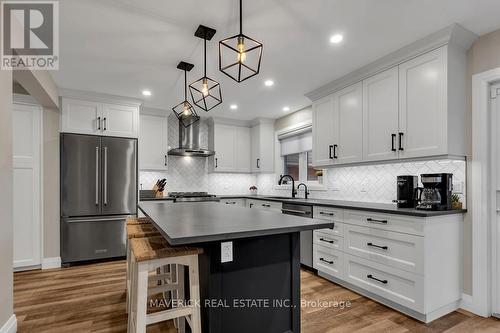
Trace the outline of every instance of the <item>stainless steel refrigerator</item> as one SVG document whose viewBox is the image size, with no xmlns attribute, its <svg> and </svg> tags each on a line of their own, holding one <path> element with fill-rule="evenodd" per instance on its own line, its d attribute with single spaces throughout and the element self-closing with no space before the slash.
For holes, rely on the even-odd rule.
<svg viewBox="0 0 500 333">
<path fill-rule="evenodd" d="M 126 248 L 125 219 L 127 215 L 137 215 L 137 139 L 108 137 L 63 133 L 61 137 L 61 186 L 60 190 L 61 208 L 61 257 L 63 264 L 67 264 L 82 261 L 126 256 Z"/>
</svg>

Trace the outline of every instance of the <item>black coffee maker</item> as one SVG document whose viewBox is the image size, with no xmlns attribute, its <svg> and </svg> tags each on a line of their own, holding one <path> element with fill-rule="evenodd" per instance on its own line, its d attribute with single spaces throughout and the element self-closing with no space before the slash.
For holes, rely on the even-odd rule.
<svg viewBox="0 0 500 333">
<path fill-rule="evenodd" d="M 418 203 L 416 207 L 417 209 L 438 211 L 443 210 L 452 210 L 451 200 L 453 187 L 452 178 L 453 175 L 448 173 L 438 173 L 436 174 L 422 174 L 421 176 L 422 188 L 418 188 L 416 197 Z"/>
<path fill-rule="evenodd" d="M 397 199 L 392 201 L 397 204 L 397 208 L 415 208 L 416 201 L 414 195 L 416 194 L 416 190 L 418 186 L 418 176 L 408 175 L 401 175 L 397 177 Z"/>
</svg>

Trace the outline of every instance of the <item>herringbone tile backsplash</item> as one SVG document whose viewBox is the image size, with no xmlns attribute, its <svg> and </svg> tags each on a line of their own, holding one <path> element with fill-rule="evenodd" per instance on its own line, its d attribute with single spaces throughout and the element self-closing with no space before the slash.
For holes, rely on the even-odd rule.
<svg viewBox="0 0 500 333">
<path fill-rule="evenodd" d="M 362 166 L 342 167 L 326 169 L 324 173 L 323 190 L 311 190 L 311 197 L 338 200 L 390 203 L 396 196 L 396 176 L 401 175 L 419 175 L 425 173 L 453 173 L 454 185 L 454 190 L 458 192 L 465 205 L 466 181 L 466 161 L 444 160 L 426 161 L 379 164 Z M 281 190 L 276 188 L 277 178 L 275 174 L 256 175 L 224 173 L 208 174 L 207 158 L 177 157 L 169 155 L 168 164 L 168 170 L 164 172 L 140 172 L 140 183 L 143 189 L 150 189 L 158 179 L 167 178 L 166 190 L 170 192 L 179 191 L 203 191 L 215 194 L 249 194 L 249 186 L 257 185 L 259 194 L 268 195 L 289 195 L 290 190 Z M 178 146 L 178 125 L 175 117 L 169 117 L 169 145 L 173 147 Z M 203 121 L 200 125 L 201 147 L 208 147 L 208 125 Z"/>
</svg>

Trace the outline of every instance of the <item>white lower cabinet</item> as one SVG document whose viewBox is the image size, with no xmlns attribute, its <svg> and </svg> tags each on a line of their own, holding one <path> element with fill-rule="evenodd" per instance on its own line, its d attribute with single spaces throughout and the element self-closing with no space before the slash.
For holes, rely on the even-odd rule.
<svg viewBox="0 0 500 333">
<path fill-rule="evenodd" d="M 221 199 L 219 203 L 223 205 L 232 206 L 242 207 L 246 207 L 246 204 L 245 199 L 241 199 L 237 198 L 235 199 L 229 198 L 231 199 Z"/>
<path fill-rule="evenodd" d="M 327 274 L 337 278 L 343 278 L 344 274 L 344 254 L 342 251 L 334 250 L 330 248 L 320 245 L 314 245 L 313 258 L 313 267 L 319 271 L 327 273 Z"/>
<path fill-rule="evenodd" d="M 251 199 L 247 199 L 246 202 L 246 208 L 259 209 L 273 211 L 280 212 L 281 214 L 282 203 L 280 202 L 272 201 L 268 201 Z"/>
<path fill-rule="evenodd" d="M 314 218 L 332 221 L 335 226 L 331 229 L 314 230 L 313 251 L 313 267 L 324 277 L 422 321 L 429 322 L 457 309 L 462 296 L 462 232 L 463 214 L 444 215 L 433 217 L 419 217 L 364 211 L 346 210 L 315 206 L 313 212 Z"/>
<path fill-rule="evenodd" d="M 345 254 L 344 263 L 344 273 L 346 281 L 367 291 L 385 298 L 389 300 L 413 310 L 420 312 L 424 312 L 424 281 L 423 276 L 410 273 L 383 265 L 375 262 L 347 254 Z"/>
</svg>

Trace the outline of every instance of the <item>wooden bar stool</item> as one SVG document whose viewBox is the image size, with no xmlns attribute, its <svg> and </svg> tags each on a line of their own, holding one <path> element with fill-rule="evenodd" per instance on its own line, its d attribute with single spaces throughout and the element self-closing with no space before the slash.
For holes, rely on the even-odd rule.
<svg viewBox="0 0 500 333">
<path fill-rule="evenodd" d="M 149 224 L 151 223 L 151 219 L 148 217 L 144 217 L 128 216 L 126 219 L 126 225 L 132 225 L 145 224 Z"/>
<path fill-rule="evenodd" d="M 173 247 L 162 237 L 152 237 L 148 238 L 134 238 L 130 240 L 132 273 L 131 286 L 131 305 L 129 310 L 128 333 L 146 333 L 146 325 L 179 318 L 177 327 L 180 333 L 184 331 L 184 318 L 190 326 L 193 333 L 201 333 L 201 321 L 199 304 L 200 296 L 199 284 L 198 255 L 204 251 L 200 248 L 183 246 Z M 178 272 L 183 271 L 183 266 L 187 266 L 189 273 L 189 288 L 190 302 L 185 302 L 181 299 L 182 303 L 175 307 L 148 314 L 147 311 L 149 272 L 168 265 L 178 265 Z M 169 286 L 172 290 L 183 290 L 183 279 L 179 277 L 177 281 Z"/>
<path fill-rule="evenodd" d="M 130 290 L 131 270 L 131 266 L 130 262 L 131 258 L 130 249 L 130 239 L 135 238 L 139 238 L 160 236 L 160 234 L 156 228 L 152 224 L 148 223 L 137 223 L 138 220 L 130 219 L 131 223 L 129 225 L 129 218 L 127 218 L 126 232 L 127 236 L 126 273 L 126 300 L 127 298 L 126 307 L 128 312 L 130 301 Z"/>
</svg>

